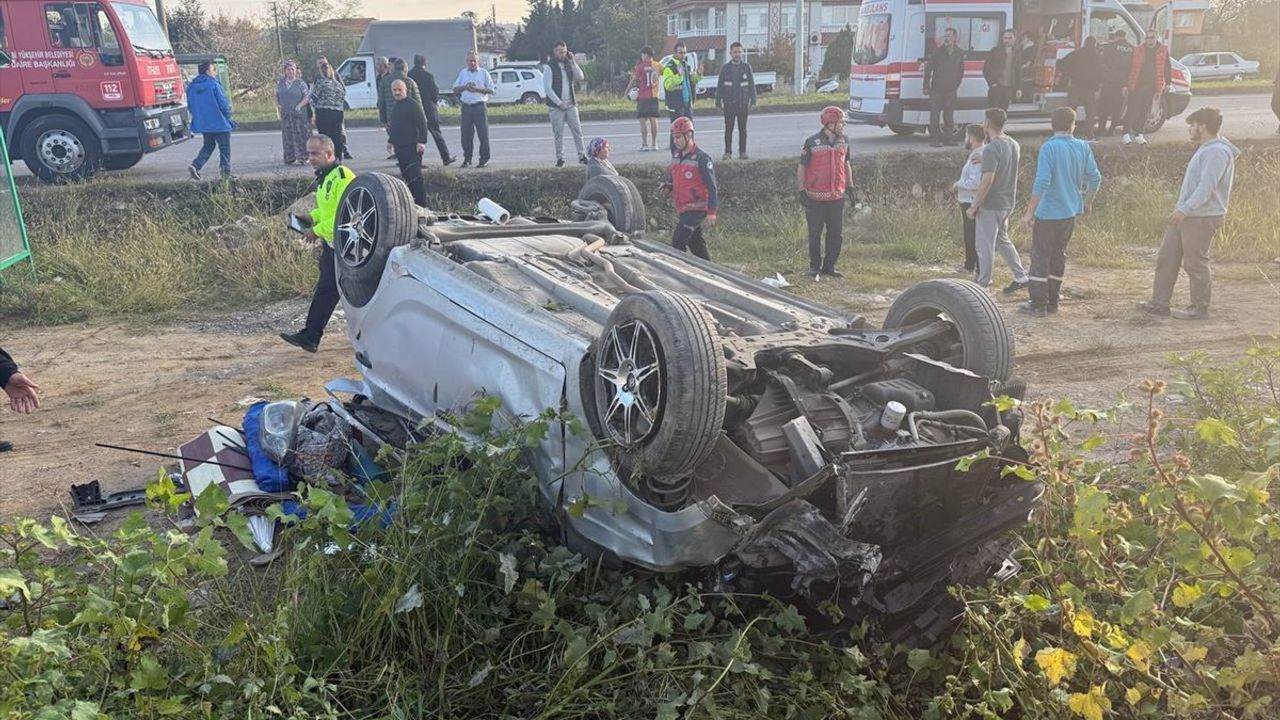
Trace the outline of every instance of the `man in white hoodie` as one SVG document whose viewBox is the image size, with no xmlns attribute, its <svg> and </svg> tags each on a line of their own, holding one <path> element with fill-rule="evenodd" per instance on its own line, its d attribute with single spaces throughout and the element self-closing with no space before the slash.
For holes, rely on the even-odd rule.
<svg viewBox="0 0 1280 720">
<path fill-rule="evenodd" d="M 1211 292 L 1210 247 L 1227 214 L 1234 175 L 1234 163 L 1241 151 L 1225 138 L 1218 136 L 1223 116 L 1217 108 L 1207 107 L 1193 112 L 1186 118 L 1190 140 L 1199 145 L 1186 170 L 1175 210 L 1168 218 L 1163 240 L 1158 253 L 1151 299 L 1138 303 L 1139 309 L 1151 314 L 1187 320 L 1208 318 Z M 1190 304 L 1186 309 L 1169 309 L 1180 267 L 1188 273 Z"/>
</svg>

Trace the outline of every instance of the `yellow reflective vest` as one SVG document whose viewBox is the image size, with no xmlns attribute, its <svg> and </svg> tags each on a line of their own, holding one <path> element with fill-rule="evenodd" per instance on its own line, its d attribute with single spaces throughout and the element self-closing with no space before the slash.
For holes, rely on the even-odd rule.
<svg viewBox="0 0 1280 720">
<path fill-rule="evenodd" d="M 341 164 L 335 164 L 319 178 L 316 189 L 316 206 L 311 213 L 313 233 L 327 243 L 332 245 L 334 235 L 335 221 L 339 202 L 347 186 L 355 177 L 355 173 Z"/>
</svg>

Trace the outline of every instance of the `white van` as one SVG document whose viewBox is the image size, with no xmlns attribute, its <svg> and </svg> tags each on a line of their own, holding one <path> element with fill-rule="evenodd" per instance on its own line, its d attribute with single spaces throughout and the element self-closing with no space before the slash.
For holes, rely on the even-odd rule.
<svg viewBox="0 0 1280 720">
<path fill-rule="evenodd" d="M 926 130 L 929 123 L 929 98 L 924 94 L 922 64 L 928 47 L 939 45 L 946 29 L 955 28 L 959 34 L 959 45 L 965 52 L 965 76 L 959 89 L 955 115 L 956 125 L 981 122 L 988 90 L 981 68 L 989 50 L 999 44 L 1004 29 L 1012 27 L 1022 39 L 1023 32 L 1042 33 L 1045 40 L 1033 67 L 1034 91 L 1008 107 L 1011 120 L 1047 120 L 1055 109 L 1066 104 L 1066 92 L 1056 87 L 1055 64 L 1090 35 L 1105 43 L 1113 31 L 1121 29 L 1136 46 L 1146 32 L 1117 0 L 1018 0 L 999 2 L 974 2 L 967 0 L 875 0 L 861 4 L 851 67 L 849 121 L 877 125 L 904 136 Z M 1190 102 L 1190 75 L 1184 65 L 1172 59 L 1171 90 L 1153 107 L 1145 132 L 1155 132 L 1168 118 L 1183 113 Z M 1168 5 L 1158 9 L 1151 22 L 1168 44 Z"/>
</svg>

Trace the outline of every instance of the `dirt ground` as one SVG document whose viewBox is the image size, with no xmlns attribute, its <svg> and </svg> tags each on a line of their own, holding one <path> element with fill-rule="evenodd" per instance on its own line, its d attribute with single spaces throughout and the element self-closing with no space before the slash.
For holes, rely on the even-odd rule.
<svg viewBox="0 0 1280 720">
<path fill-rule="evenodd" d="M 275 333 L 300 324 L 306 301 L 296 300 L 262 309 L 158 325 L 102 322 L 5 331 L 4 345 L 44 390 L 42 408 L 32 416 L 0 415 L 0 436 L 14 441 L 15 451 L 0 455 L 0 522 L 18 516 L 45 517 L 69 504 L 68 486 L 99 479 L 105 492 L 144 485 L 165 460 L 94 447 L 99 442 L 167 452 L 210 426 L 209 417 L 238 425 L 246 398 L 324 397 L 324 381 L 357 373 L 339 319 L 334 319 L 320 353 L 311 356 L 281 342 Z M 1067 289 L 1071 294 L 1058 316 L 1035 320 L 1014 311 L 1021 298 L 999 297 L 1017 342 L 1016 371 L 1028 379 L 1031 397 L 1070 397 L 1078 407 L 1103 407 L 1144 378 L 1168 377 L 1167 353 L 1201 349 L 1225 360 L 1237 357 L 1254 341 L 1280 332 L 1280 266 L 1269 264 L 1218 267 L 1212 320 L 1192 323 L 1148 318 L 1131 309 L 1149 288 L 1150 270 L 1069 270 Z M 859 308 L 878 321 L 885 307 Z"/>
</svg>

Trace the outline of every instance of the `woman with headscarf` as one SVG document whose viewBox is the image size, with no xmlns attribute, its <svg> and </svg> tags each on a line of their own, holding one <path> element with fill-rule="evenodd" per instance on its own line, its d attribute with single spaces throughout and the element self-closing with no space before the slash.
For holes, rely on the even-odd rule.
<svg viewBox="0 0 1280 720">
<path fill-rule="evenodd" d="M 277 83 L 276 94 L 277 107 L 281 122 L 283 145 L 283 157 L 285 165 L 307 162 L 306 142 L 311 134 L 311 130 L 308 110 L 310 102 L 308 85 L 299 75 L 297 64 L 290 60 L 284 63 L 282 76 Z"/>
<path fill-rule="evenodd" d="M 606 138 L 596 137 L 589 142 L 586 150 L 588 161 L 586 167 L 586 179 L 589 180 L 598 175 L 618 175 L 617 171 L 609 160 L 610 147 Z"/>
<path fill-rule="evenodd" d="M 345 87 L 325 57 L 320 57 L 317 62 L 317 77 L 310 90 L 309 99 L 315 114 L 315 127 L 318 132 L 327 136 L 333 141 L 335 157 L 338 161 L 351 158 L 346 149 L 346 139 L 344 125 L 345 95 Z"/>
</svg>

